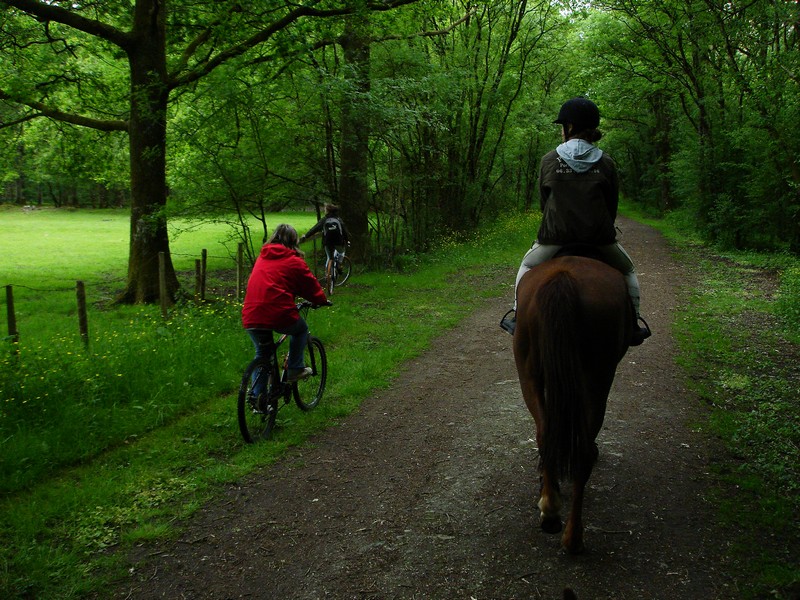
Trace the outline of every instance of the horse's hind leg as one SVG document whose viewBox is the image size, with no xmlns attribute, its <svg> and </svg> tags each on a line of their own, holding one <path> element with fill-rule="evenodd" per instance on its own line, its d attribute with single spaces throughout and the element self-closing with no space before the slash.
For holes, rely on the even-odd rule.
<svg viewBox="0 0 800 600">
<path fill-rule="evenodd" d="M 538 502 L 538 506 L 540 510 L 540 524 L 541 528 L 545 533 L 554 534 L 560 532 L 562 528 L 560 513 L 561 503 L 560 492 L 557 478 L 551 476 L 546 469 L 542 469 L 540 498 Z"/>
<path fill-rule="evenodd" d="M 588 472 L 575 476 L 573 486 L 571 507 L 562 537 L 562 545 L 570 554 L 578 554 L 584 551 L 584 546 L 583 537 L 584 529 L 582 519 L 582 510 L 585 490 L 591 470 Z"/>
</svg>

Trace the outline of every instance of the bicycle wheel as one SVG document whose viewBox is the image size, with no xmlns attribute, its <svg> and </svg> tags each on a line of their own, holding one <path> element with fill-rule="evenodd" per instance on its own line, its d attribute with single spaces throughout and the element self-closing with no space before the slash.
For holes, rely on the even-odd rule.
<svg viewBox="0 0 800 600">
<path fill-rule="evenodd" d="M 277 397 L 270 398 L 271 394 L 273 373 L 269 361 L 262 359 L 255 359 L 246 368 L 243 375 L 238 397 L 238 420 L 240 429 L 245 442 L 250 443 L 269 438 L 274 427 L 278 408 L 277 403 Z M 259 391 L 258 395 L 254 390 Z"/>
<path fill-rule="evenodd" d="M 305 365 L 311 368 L 313 373 L 309 378 L 293 383 L 293 393 L 296 404 L 302 410 L 307 411 L 316 407 L 322 397 L 325 388 L 327 376 L 327 360 L 325 350 L 321 340 L 313 336 L 309 336 L 308 344 L 304 353 Z"/>
<path fill-rule="evenodd" d="M 351 273 L 352 265 L 349 257 L 343 256 L 340 261 L 340 262 L 335 271 L 334 280 L 335 286 L 341 286 L 348 280 Z"/>
</svg>

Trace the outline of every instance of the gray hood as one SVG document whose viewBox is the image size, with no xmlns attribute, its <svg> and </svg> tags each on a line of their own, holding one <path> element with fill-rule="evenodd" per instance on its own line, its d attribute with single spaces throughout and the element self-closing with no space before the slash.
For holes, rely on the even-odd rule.
<svg viewBox="0 0 800 600">
<path fill-rule="evenodd" d="M 572 139 L 558 146 L 556 150 L 559 156 L 576 172 L 581 173 L 588 171 L 595 164 L 600 160 L 603 154 L 602 150 L 582 139 Z"/>
</svg>

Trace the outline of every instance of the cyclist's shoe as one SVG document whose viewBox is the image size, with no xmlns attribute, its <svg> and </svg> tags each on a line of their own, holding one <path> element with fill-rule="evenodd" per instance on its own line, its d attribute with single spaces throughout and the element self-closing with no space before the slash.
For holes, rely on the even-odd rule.
<svg viewBox="0 0 800 600">
<path fill-rule="evenodd" d="M 500 322 L 500 327 L 507 332 L 513 336 L 515 330 L 516 324 L 516 316 L 515 309 L 511 309 L 504 315 Z"/>
<path fill-rule="evenodd" d="M 290 369 L 287 378 L 287 382 L 291 383 L 306 379 L 314 373 L 310 367 L 306 367 L 302 369 Z"/>
<path fill-rule="evenodd" d="M 267 394 L 262 392 L 257 394 L 253 393 L 251 397 L 251 404 L 254 410 L 259 411 L 263 411 L 268 404 L 267 399 Z"/>
<path fill-rule="evenodd" d="M 637 346 L 642 344 L 645 339 L 649 338 L 652 334 L 648 324 L 642 317 L 638 317 L 634 327 L 629 345 L 632 346 Z M 643 322 L 643 326 L 639 326 L 638 321 Z"/>
</svg>

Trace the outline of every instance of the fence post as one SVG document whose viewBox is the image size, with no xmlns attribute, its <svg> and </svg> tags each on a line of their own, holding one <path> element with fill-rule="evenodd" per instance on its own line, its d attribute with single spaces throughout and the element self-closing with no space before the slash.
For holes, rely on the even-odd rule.
<svg viewBox="0 0 800 600">
<path fill-rule="evenodd" d="M 159 292 L 162 317 L 166 319 L 168 315 L 168 296 L 166 282 L 165 254 L 163 251 L 158 253 L 159 271 Z"/>
<path fill-rule="evenodd" d="M 312 247 L 313 265 L 314 269 L 313 270 L 315 277 L 320 278 L 319 273 L 319 265 L 320 261 L 318 260 L 317 247 L 317 237 L 315 236 L 312 240 Z"/>
<path fill-rule="evenodd" d="M 196 303 L 200 301 L 201 297 L 202 277 L 202 267 L 200 259 L 195 259 L 195 287 L 194 298 Z"/>
<path fill-rule="evenodd" d="M 17 329 L 14 306 L 13 291 L 13 285 L 6 285 L 7 320 L 8 326 L 8 336 L 14 347 L 15 354 L 19 352 L 18 341 L 19 343 L 19 333 Z"/>
<path fill-rule="evenodd" d="M 236 274 L 237 278 L 236 285 L 236 299 L 240 300 L 242 297 L 244 274 L 244 244 L 240 242 L 237 249 L 237 265 Z"/>
<path fill-rule="evenodd" d="M 78 318 L 80 335 L 85 347 L 88 348 L 89 343 L 87 311 L 86 306 L 86 300 L 85 285 L 83 281 L 79 280 L 76 283 L 76 290 L 78 310 Z"/>
<path fill-rule="evenodd" d="M 207 266 L 207 249 L 202 249 L 201 254 L 201 301 L 205 301 L 206 284 Z"/>
</svg>

